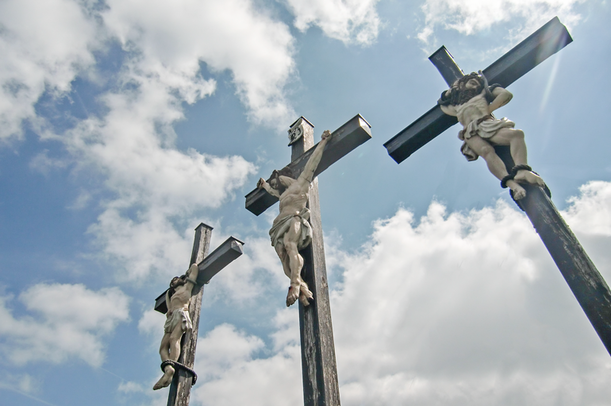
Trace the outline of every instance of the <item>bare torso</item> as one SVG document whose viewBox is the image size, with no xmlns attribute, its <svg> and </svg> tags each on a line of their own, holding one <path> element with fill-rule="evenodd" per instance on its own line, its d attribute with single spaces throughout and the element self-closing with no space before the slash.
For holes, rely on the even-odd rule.
<svg viewBox="0 0 611 406">
<path fill-rule="evenodd" d="M 168 310 L 168 316 L 175 310 L 180 309 L 188 310 L 189 302 L 191 295 L 193 284 L 187 282 L 186 284 L 176 287 L 174 293 L 170 299 Z"/>
<path fill-rule="evenodd" d="M 290 183 L 287 189 L 279 196 L 279 215 L 274 221 L 274 225 L 280 220 L 289 216 L 299 215 L 299 214 L 306 206 L 309 195 L 309 183 L 301 180 L 296 180 L 282 176 L 282 180 L 285 184 Z"/>
<path fill-rule="evenodd" d="M 473 121 L 477 120 L 490 114 L 489 111 L 489 105 L 487 101 L 483 92 L 482 93 L 474 97 L 465 103 L 460 105 L 454 106 L 454 108 L 456 111 L 456 115 L 460 123 L 465 127 L 466 127 Z"/>
</svg>

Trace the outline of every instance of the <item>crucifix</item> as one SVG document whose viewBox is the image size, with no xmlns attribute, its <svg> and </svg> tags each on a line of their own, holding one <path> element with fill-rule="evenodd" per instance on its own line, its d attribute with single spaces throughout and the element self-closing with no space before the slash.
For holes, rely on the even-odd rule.
<svg viewBox="0 0 611 406">
<path fill-rule="evenodd" d="M 501 176 L 495 172 L 486 158 L 490 171 L 502 180 L 501 185 L 512 188 L 512 196 L 520 208 L 525 211 L 570 288 L 607 350 L 611 355 L 611 290 L 551 201 L 549 189 L 537 179 L 519 179 L 520 174 L 531 171 L 526 163 L 517 161 L 522 158 L 507 146 L 494 146 L 493 154 L 501 159 L 504 164 Z M 466 130 L 478 135 L 487 130 L 483 127 L 490 124 L 502 128 L 504 124 L 492 116 L 484 117 L 466 125 L 457 109 L 470 108 L 467 101 L 450 102 L 451 90 L 463 82 L 467 88 L 470 76 L 485 78 L 481 98 L 485 97 L 488 84 L 497 83 L 504 88 L 571 42 L 572 37 L 556 17 L 478 74 L 464 75 L 446 48 L 442 47 L 429 58 L 439 71 L 451 89 L 443 94 L 439 103 L 422 116 L 384 144 L 389 154 L 399 164 L 421 147 L 457 122 L 456 114 Z M 492 90 L 488 102 L 482 101 L 490 112 L 493 108 L 490 100 L 500 95 L 502 90 Z M 520 191 L 508 183 L 517 181 Z M 474 83 L 475 93 L 481 91 Z M 469 135 L 461 133 L 463 139 Z M 455 110 L 447 109 L 448 104 Z"/>
<path fill-rule="evenodd" d="M 164 328 L 164 335 L 160 348 L 160 353 L 162 360 L 161 368 L 164 374 L 154 387 L 154 389 L 170 386 L 167 406 L 188 406 L 191 387 L 197 381 L 197 376 L 193 370 L 197 340 L 203 290 L 203 285 L 209 283 L 210 279 L 226 266 L 242 254 L 243 242 L 233 237 L 229 238 L 208 256 L 212 228 L 202 222 L 196 229 L 189 270 L 182 276 L 173 278 L 170 284 L 170 288 L 156 298 L 154 309 L 168 316 Z"/>
<path fill-rule="evenodd" d="M 334 132 L 324 131 L 321 142 L 314 146 L 313 125 L 302 116 L 289 127 L 289 144 L 292 148 L 291 163 L 279 171 L 275 171 L 267 181 L 260 179 L 256 189 L 246 195 L 246 208 L 257 216 L 279 200 L 280 213 L 269 233 L 273 244 L 282 262 L 284 271 L 292 281 L 287 296 L 287 306 L 298 300 L 299 308 L 304 406 L 339 406 L 340 402 L 325 260 L 317 181 L 315 177 L 335 162 L 371 138 L 370 125 L 359 114 Z"/>
</svg>

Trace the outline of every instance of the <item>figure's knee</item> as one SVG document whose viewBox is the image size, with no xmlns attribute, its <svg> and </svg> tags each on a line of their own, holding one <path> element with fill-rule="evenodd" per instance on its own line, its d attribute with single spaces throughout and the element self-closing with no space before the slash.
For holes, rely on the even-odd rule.
<svg viewBox="0 0 611 406">
<path fill-rule="evenodd" d="M 488 161 L 489 159 L 490 158 L 496 154 L 494 147 L 490 145 L 485 145 L 480 148 L 480 149 L 478 153 L 484 160 Z"/>
<path fill-rule="evenodd" d="M 297 243 L 292 241 L 288 242 L 285 241 L 284 246 L 285 246 L 285 250 L 287 254 L 292 255 L 298 254 L 298 248 Z"/>
<path fill-rule="evenodd" d="M 524 140 L 525 136 L 524 131 L 519 129 L 515 129 L 511 132 L 511 136 L 516 139 L 523 140 Z"/>
</svg>

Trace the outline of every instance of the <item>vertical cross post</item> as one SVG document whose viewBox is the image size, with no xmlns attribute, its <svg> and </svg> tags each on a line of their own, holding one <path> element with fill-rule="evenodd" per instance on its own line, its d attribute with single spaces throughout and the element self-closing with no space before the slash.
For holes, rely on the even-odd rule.
<svg viewBox="0 0 611 406">
<path fill-rule="evenodd" d="M 193 295 L 189 304 L 189 312 L 193 326 L 192 330 L 187 332 L 182 338 L 181 348 L 182 348 L 180 357 L 178 361 L 183 364 L 192 369 L 194 365 L 202 298 L 204 289 L 202 287 L 197 294 Z M 167 406 L 188 406 L 192 384 L 191 376 L 182 369 L 178 369 L 175 374 L 169 391 Z M 195 230 L 195 234 L 191 257 L 189 265 L 195 263 L 199 264 L 207 256 L 209 249 L 211 236 L 213 228 L 201 222 Z"/>
<path fill-rule="evenodd" d="M 327 405 L 331 406 L 340 405 L 339 389 L 328 287 L 318 189 L 318 179 L 315 178 L 310 187 L 308 206 L 310 210 L 310 220 L 312 227 L 312 243 L 301 252 L 304 259 L 304 268 L 302 272 L 302 276 L 314 295 L 314 299 L 310 305 L 305 307 L 299 301 L 299 313 L 302 362 L 302 370 L 304 397 L 304 405 Z M 295 130 L 298 126 L 303 133 L 300 138 L 291 144 L 291 161 L 295 160 L 305 152 L 314 146 L 313 125 L 304 118 L 301 118 L 290 127 Z"/>
<path fill-rule="evenodd" d="M 312 230 L 312 243 L 299 252 L 305 261 L 302 270 L 302 277 L 313 294 L 313 300 L 305 308 L 299 300 L 304 406 L 340 406 L 340 398 L 330 308 L 318 190 L 318 182 L 315 177 L 310 185 L 308 205 L 310 212 L 310 222 Z M 332 133 L 324 149 L 322 157 L 313 175 L 316 176 L 342 157 L 371 138 L 370 126 L 361 116 L 357 115 Z M 315 149 L 313 133 L 314 126 L 302 116 L 290 128 L 291 163 L 286 166 L 297 179 Z M 246 208 L 258 216 L 278 200 L 262 188 L 257 188 L 246 195 Z"/>
<path fill-rule="evenodd" d="M 570 288 L 607 350 L 611 355 L 611 291 L 603 278 L 555 207 L 550 198 L 540 187 L 524 184 L 527 196 L 516 202 L 521 209 L 525 211 Z M 499 83 L 502 87 L 506 87 L 541 62 L 561 49 L 573 40 L 558 18 L 554 18 L 483 71 L 490 84 Z M 424 115 L 384 144 L 391 156 L 399 163 L 432 139 L 456 123 L 456 119 L 444 114 L 436 105 Z M 446 48 L 443 46 L 429 58 L 436 67 L 450 87 L 459 78 L 464 75 Z M 504 163 L 509 173 L 514 166 L 508 147 L 495 147 L 497 153 Z"/>
<path fill-rule="evenodd" d="M 199 270 L 197 280 L 189 304 L 189 313 L 192 324 L 192 329 L 183 335 L 181 341 L 181 351 L 178 362 L 191 369 L 194 365 L 203 292 L 203 286 L 208 283 L 212 277 L 227 265 L 242 254 L 242 242 L 231 236 L 209 255 L 208 254 L 212 230 L 211 226 L 201 223 L 196 229 L 191 257 L 189 264 L 198 264 Z M 175 373 L 169 390 L 167 406 L 188 406 L 190 397 L 190 391 L 193 384 L 193 377 L 186 371 L 180 368 Z M 162 292 L 155 300 L 155 310 L 163 313 L 167 313 L 166 292 Z"/>
</svg>

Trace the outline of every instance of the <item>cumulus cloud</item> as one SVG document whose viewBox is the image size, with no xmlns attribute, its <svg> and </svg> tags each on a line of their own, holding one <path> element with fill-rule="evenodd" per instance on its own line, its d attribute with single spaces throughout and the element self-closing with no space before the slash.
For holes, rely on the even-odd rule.
<svg viewBox="0 0 611 406">
<path fill-rule="evenodd" d="M 299 348 L 291 340 L 289 345 L 284 341 L 278 343 L 275 354 L 267 358 L 256 357 L 256 353 L 264 347 L 262 340 L 255 336 L 250 336 L 237 330 L 234 326 L 224 324 L 217 327 L 205 337 L 198 340 L 198 350 L 196 370 L 202 381 L 201 386 L 194 388 L 192 404 L 207 406 L 227 406 L 239 404 L 264 405 L 271 406 L 303 403 L 301 391 L 301 373 Z M 293 335 L 299 333 L 293 323 L 286 324 L 281 316 L 277 325 L 280 331 L 291 327 Z M 293 319 L 297 317 L 296 312 L 290 312 Z"/>
<path fill-rule="evenodd" d="M 218 157 L 192 150 L 180 151 L 175 146 L 174 123 L 184 118 L 184 106 L 214 94 L 216 86 L 214 79 L 204 77 L 201 68 L 204 64 L 212 74 L 228 70 L 252 122 L 273 127 L 295 116 L 286 95 L 286 87 L 295 71 L 293 40 L 287 25 L 276 20 L 250 0 L 210 1 L 181 0 L 173 2 L 159 1 L 105 1 L 103 7 L 96 1 L 51 0 L 40 6 L 27 1 L 5 1 L 0 7 L 0 43 L 5 55 L 0 66 L 0 110 L 1 138 L 20 137 L 25 120 L 31 123 L 43 138 L 62 142 L 70 154 L 70 164 L 44 151 L 33 160 L 31 167 L 47 174 L 49 169 L 70 168 L 103 182 L 83 191 L 71 208 L 82 208 L 94 201 L 102 210 L 97 222 L 89 228 L 103 255 L 115 264 L 124 279 L 137 280 L 153 273 L 165 274 L 183 262 L 175 256 L 189 250 L 191 235 L 187 224 L 207 209 L 216 208 L 229 199 L 255 169 L 254 165 L 237 156 Z M 102 108 L 82 120 L 69 118 L 71 128 L 53 127 L 34 111 L 43 96 L 69 96 L 74 78 L 97 78 L 105 76 L 95 102 Z M 107 69 L 96 63 L 93 51 L 98 50 L 98 58 L 105 58 L 103 50 L 112 43 L 121 45 L 122 52 L 117 69 L 100 75 L 99 70 Z"/>
<path fill-rule="evenodd" d="M 186 101 L 191 102 L 209 91 L 209 85 L 198 76 L 200 62 L 204 62 L 214 71 L 230 70 L 242 101 L 251 110 L 250 117 L 255 123 L 273 124 L 277 121 L 285 122 L 294 116 L 283 90 L 295 68 L 293 53 L 293 39 L 286 25 L 273 19 L 255 6 L 250 0 L 207 1 L 181 0 L 170 2 L 159 0 L 148 1 L 142 0 L 125 1 L 113 0 L 107 2 L 109 8 L 103 15 L 107 27 L 118 37 L 125 48 L 139 56 L 134 61 L 135 68 L 179 89 Z"/>
<path fill-rule="evenodd" d="M 295 17 L 294 24 L 297 29 L 305 31 L 311 26 L 318 26 L 327 36 L 348 43 L 356 43 L 364 45 L 371 44 L 377 37 L 380 27 L 380 19 L 377 13 L 376 6 L 379 0 L 316 0 L 312 1 L 296 0 L 284 0 Z"/>
<path fill-rule="evenodd" d="M 16 365 L 22 365 L 33 362 L 43 362 L 59 363 L 72 358 L 77 358 L 94 367 L 102 366 L 105 355 L 105 347 L 103 339 L 113 332 L 117 325 L 128 320 L 128 297 L 117 288 L 106 288 L 96 292 L 88 289 L 84 285 L 54 284 L 39 284 L 33 286 L 20 294 L 18 299 L 29 313 L 21 317 L 14 317 L 11 304 L 15 299 L 10 296 L 0 296 L 0 350 L 6 359 Z"/>
<path fill-rule="evenodd" d="M 418 38 L 425 43 L 429 42 L 437 27 L 447 30 L 454 30 L 465 35 L 470 35 L 488 29 L 496 24 L 509 21 L 516 17 L 522 20 L 521 28 L 514 30 L 513 37 L 521 38 L 535 30 L 555 16 L 559 16 L 565 24 L 574 24 L 581 18 L 574 10 L 574 5 L 585 2 L 582 0 L 472 0 L 468 1 L 450 0 L 427 0 L 422 8 L 425 18 L 425 26 L 418 34 Z"/>
<path fill-rule="evenodd" d="M 607 383 L 611 377 L 611 362 L 606 351 L 525 215 L 504 201 L 498 201 L 495 206 L 467 212 L 447 212 L 442 204 L 433 201 L 426 215 L 418 219 L 408 210 L 400 209 L 390 218 L 377 221 L 369 241 L 358 252 L 348 253 L 334 248 L 329 261 L 343 270 L 342 283 L 331 291 L 334 330 L 342 404 L 352 406 L 365 404 L 392 405 L 400 404 L 489 405 L 534 404 L 603 405 L 611 394 Z M 229 325 L 221 325 L 199 341 L 196 367 L 202 375 L 202 386 L 196 389 L 195 404 L 210 405 L 248 403 L 254 405 L 278 406 L 301 401 L 298 317 L 296 308 L 277 312 L 268 346 L 260 338 L 243 333 Z M 564 215 L 607 280 L 611 277 L 602 260 L 609 262 L 608 244 L 611 216 L 606 215 L 611 203 L 611 182 L 592 182 L 582 187 L 580 196 L 573 198 Z M 239 386 L 241 391 L 229 390 Z"/>
<path fill-rule="evenodd" d="M 426 216 L 417 221 L 409 211 L 401 209 L 392 218 L 377 222 L 371 240 L 359 254 L 344 256 L 344 284 L 333 295 L 334 322 L 343 404 L 433 404 L 460 405 L 511 404 L 516 399 L 525 404 L 553 405 L 563 398 L 569 405 L 595 404 L 610 395 L 604 380 L 611 378 L 611 366 L 608 355 L 526 217 L 500 200 L 496 206 L 464 213 L 447 213 L 441 204 L 432 203 Z M 567 218 L 574 227 L 586 232 L 580 224 L 596 219 L 605 223 L 606 216 L 599 217 L 587 207 L 609 205 L 610 183 L 596 182 L 583 188 L 583 193 L 568 210 Z"/>
<path fill-rule="evenodd" d="M 2 56 L 0 60 L 0 141 L 7 141 L 13 138 L 20 138 L 23 134 L 23 124 L 25 120 L 38 121 L 35 105 L 43 94 L 59 97 L 70 91 L 72 82 L 76 76 L 95 62 L 92 51 L 98 45 L 98 28 L 96 24 L 86 12 L 77 2 L 69 0 L 52 0 L 41 2 L 34 0 L 7 0 L 0 3 L 0 48 Z"/>
</svg>

